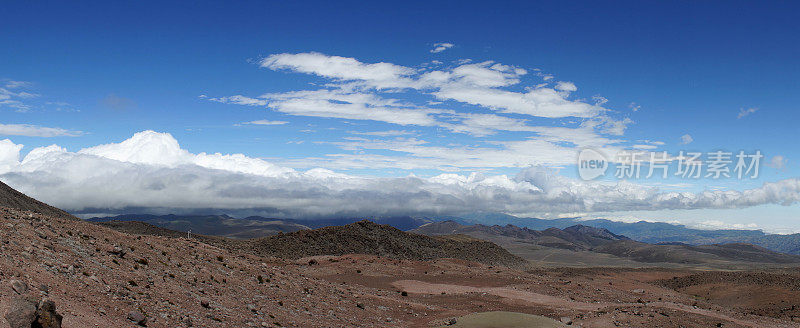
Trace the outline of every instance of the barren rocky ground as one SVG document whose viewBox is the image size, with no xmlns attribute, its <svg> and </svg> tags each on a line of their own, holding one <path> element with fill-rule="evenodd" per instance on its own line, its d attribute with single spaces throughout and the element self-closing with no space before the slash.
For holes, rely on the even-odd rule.
<svg viewBox="0 0 800 328">
<path fill-rule="evenodd" d="M 17 292 L 12 289 L 12 280 L 23 281 L 36 294 L 53 301 L 62 317 L 64 327 L 114 327 L 137 326 L 132 320 L 142 314 L 148 327 L 279 327 L 417 327 L 445 325 L 453 318 L 475 312 L 508 311 L 541 315 L 587 327 L 642 326 L 667 327 L 710 326 L 741 327 L 791 327 L 799 325 L 789 320 L 751 314 L 692 296 L 662 285 L 660 281 L 695 274 L 687 271 L 577 269 L 525 271 L 461 260 L 443 259 L 424 261 L 392 259 L 370 255 L 319 256 L 291 261 L 236 253 L 188 238 L 132 235 L 72 219 L 51 217 L 21 210 L 2 208 L 0 220 L 0 312 L 5 313 Z"/>
<path fill-rule="evenodd" d="M 798 327 L 800 302 L 797 272 L 789 270 L 734 272 L 680 270 L 661 268 L 637 269 L 607 268 L 534 268 L 517 265 L 517 259 L 495 245 L 465 237 L 436 238 L 414 235 L 369 222 L 282 235 L 266 240 L 235 241 L 219 237 L 189 236 L 144 224 L 109 225 L 123 231 L 82 221 L 18 193 L 5 193 L 14 199 L 0 209 L 0 327 L 25 327 L 431 327 L 491 321 L 507 312 L 544 316 L 555 325 L 595 327 Z"/>
</svg>

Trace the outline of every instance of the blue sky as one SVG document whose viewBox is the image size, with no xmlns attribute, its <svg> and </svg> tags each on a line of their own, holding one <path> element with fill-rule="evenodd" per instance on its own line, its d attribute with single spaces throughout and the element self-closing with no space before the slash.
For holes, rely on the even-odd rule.
<svg viewBox="0 0 800 328">
<path fill-rule="evenodd" d="M 658 187 L 650 211 L 631 195 L 620 208 L 611 196 L 582 195 L 571 181 L 569 191 L 579 201 L 560 210 L 554 206 L 523 207 L 512 193 L 505 207 L 473 208 L 539 216 L 575 214 L 633 216 L 684 222 L 722 221 L 724 226 L 755 223 L 761 228 L 800 230 L 800 209 L 797 205 L 798 148 L 792 144 L 797 134 L 799 28 L 795 21 L 796 3 L 723 2 L 634 2 L 606 4 L 592 2 L 494 3 L 439 2 L 435 3 L 279 2 L 168 4 L 158 2 L 127 4 L 6 3 L 0 19 L 0 77 L 6 93 L 0 94 L 0 138 L 22 147 L 19 162 L 34 148 L 57 144 L 69 155 L 97 145 L 122 142 L 147 129 L 166 134 L 133 140 L 150 144 L 112 151 L 83 153 L 123 162 L 176 168 L 183 161 L 164 163 L 158 156 L 201 153 L 242 154 L 260 165 L 304 172 L 317 167 L 366 180 L 352 189 L 369 193 L 370 178 L 393 179 L 413 175 L 427 180 L 445 173 L 468 177 L 473 171 L 490 178 L 482 183 L 519 192 L 520 185 L 505 185 L 492 177 L 506 175 L 512 184 L 524 182 L 520 170 L 554 168 L 558 178 L 577 179 L 573 157 L 575 137 L 602 138 L 616 142 L 589 142 L 592 147 L 630 149 L 640 144 L 657 151 L 761 151 L 765 156 L 760 179 L 636 180 L 637 187 Z M 12 185 L 73 210 L 89 207 L 124 211 L 125 207 L 148 207 L 144 198 L 134 205 L 90 195 L 61 203 L 45 187 L 25 177 L 47 167 L 9 163 L 5 177 Z M 696 202 L 679 208 L 689 214 L 676 215 L 657 204 L 663 192 L 743 191 L 761 189 L 764 183 L 776 183 L 770 196 L 754 200 Z M 532 90 L 556 97 L 564 106 L 531 113 L 528 108 L 513 110 L 473 96 L 480 90 L 526 93 Z M 427 209 L 421 213 L 452 211 L 434 201 L 416 200 L 389 210 L 381 207 L 343 208 L 335 213 L 398 213 L 404 205 Z M 274 208 L 276 199 L 227 199 L 229 208 Z M 356 118 L 390 101 L 387 114 L 399 110 L 409 115 L 402 119 L 381 115 L 366 120 Z M 355 95 L 374 98 L 356 112 L 342 113 Z M 251 174 L 226 157 L 211 168 Z M 425 82 L 426 72 L 451 73 L 449 81 Z M 314 61 L 345 65 L 336 72 L 313 66 Z M 52 172 L 54 179 L 70 180 L 85 172 Z M 186 209 L 194 206 L 177 200 L 154 207 Z M 534 184 L 553 198 L 564 189 Z M 584 106 L 576 116 L 563 113 L 570 106 Z M 438 179 L 424 189 L 427 193 L 442 188 Z M 324 207 L 319 199 L 303 195 L 310 205 Z M 298 211 L 278 209 L 277 214 L 292 215 Z M 460 192 L 445 193 L 467 202 Z M 322 115 L 319 101 L 331 106 Z M 608 177 L 600 183 L 615 184 L 619 181 Z M 473 198 L 477 189 L 472 185 L 466 187 Z M 138 159 L 126 156 L 138 148 Z M 341 191 L 343 184 L 324 187 Z M 272 125 L 244 124 L 261 121 Z"/>
</svg>

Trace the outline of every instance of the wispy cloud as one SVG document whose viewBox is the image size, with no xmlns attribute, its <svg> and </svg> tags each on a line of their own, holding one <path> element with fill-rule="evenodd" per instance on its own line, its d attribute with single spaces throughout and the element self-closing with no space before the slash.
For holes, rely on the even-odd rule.
<svg viewBox="0 0 800 328">
<path fill-rule="evenodd" d="M 387 130 L 385 131 L 372 131 L 368 132 L 356 131 L 348 131 L 348 133 L 358 135 L 366 135 L 371 136 L 386 137 L 395 136 L 412 135 L 416 133 L 412 131 L 400 130 Z"/>
<path fill-rule="evenodd" d="M 19 112 L 26 112 L 33 107 L 26 101 L 29 99 L 39 97 L 38 94 L 23 90 L 32 86 L 32 83 L 28 82 L 8 80 L 3 83 L 3 87 L 0 87 L 0 107 L 5 107 L 12 108 Z"/>
<path fill-rule="evenodd" d="M 84 133 L 80 131 L 73 131 L 60 128 L 43 127 L 41 126 L 26 124 L 0 124 L 0 135 L 28 136 L 31 137 L 59 137 L 66 136 L 70 137 L 79 136 Z"/>
<path fill-rule="evenodd" d="M 756 107 L 751 107 L 751 108 L 744 109 L 746 108 L 740 108 L 739 112 L 737 116 L 737 119 L 741 119 L 754 113 L 760 110 Z"/>
<path fill-rule="evenodd" d="M 351 121 L 373 121 L 402 126 L 414 126 L 482 138 L 504 132 L 519 133 L 514 139 L 488 143 L 480 138 L 474 147 L 464 149 L 427 145 L 398 148 L 396 144 L 350 140 L 326 141 L 339 146 L 344 150 L 359 149 L 357 154 L 333 154 L 308 160 L 298 160 L 294 164 L 329 165 L 342 169 L 372 166 L 407 169 L 428 168 L 447 170 L 487 167 L 520 167 L 533 164 L 563 165 L 573 163 L 579 146 L 585 146 L 590 139 L 592 146 L 615 153 L 625 141 L 618 139 L 633 122 L 630 118 L 614 118 L 611 111 L 603 106 L 608 100 L 596 95 L 591 103 L 571 96 L 579 89 L 573 82 L 553 81 L 552 75 L 533 69 L 536 74 L 528 76 L 529 69 L 490 61 L 457 60 L 450 67 L 440 62 L 414 68 L 386 62 L 366 63 L 354 58 L 327 55 L 315 52 L 293 54 L 287 53 L 270 55 L 258 63 L 263 68 L 309 74 L 321 77 L 324 88 L 264 94 L 256 96 L 238 95 L 219 97 L 200 96 L 211 101 L 264 108 L 294 116 L 318 117 Z M 522 86 L 525 77 L 536 80 L 533 86 Z M 571 117 L 573 122 L 566 126 L 556 120 Z M 401 136 L 378 132 L 364 136 Z M 402 155 L 384 155 L 386 149 Z M 381 154 L 368 154 L 369 150 Z"/>
<path fill-rule="evenodd" d="M 23 88 L 27 88 L 32 86 L 32 82 L 22 81 L 7 80 L 5 83 L 5 87 L 9 89 Z"/>
<path fill-rule="evenodd" d="M 287 121 L 280 121 L 260 120 L 253 120 L 255 121 L 251 121 L 242 123 L 242 124 L 253 125 L 282 125 L 290 123 Z"/>
</svg>

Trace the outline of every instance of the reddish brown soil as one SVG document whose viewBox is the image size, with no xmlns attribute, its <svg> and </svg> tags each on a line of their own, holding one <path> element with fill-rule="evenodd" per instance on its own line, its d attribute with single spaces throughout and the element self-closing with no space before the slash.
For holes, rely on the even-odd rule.
<svg viewBox="0 0 800 328">
<path fill-rule="evenodd" d="M 696 285 L 669 287 L 657 282 L 691 277 L 695 272 L 670 270 L 572 269 L 524 271 L 453 259 L 422 261 L 392 259 L 369 255 L 320 256 L 289 261 L 240 253 L 181 237 L 135 236 L 73 219 L 50 217 L 23 211 L 3 208 L 0 213 L 0 312 L 5 312 L 14 293 L 8 283 L 13 279 L 25 281 L 34 288 L 46 284 L 48 293 L 36 291 L 55 301 L 59 313 L 64 314 L 64 327 L 133 327 L 125 316 L 134 309 L 147 315 L 149 327 L 198 327 L 424 327 L 441 325 L 448 319 L 473 312 L 510 311 L 542 315 L 557 319 L 567 317 L 583 327 L 716 327 L 798 327 L 785 317 L 774 318 L 749 312 L 722 302 L 697 298 L 681 291 Z M 210 304 L 208 308 L 201 305 L 204 300 Z M 4 319 L 0 319 L 0 326 L 6 326 Z M 791 290 L 783 285 L 781 291 Z"/>
</svg>

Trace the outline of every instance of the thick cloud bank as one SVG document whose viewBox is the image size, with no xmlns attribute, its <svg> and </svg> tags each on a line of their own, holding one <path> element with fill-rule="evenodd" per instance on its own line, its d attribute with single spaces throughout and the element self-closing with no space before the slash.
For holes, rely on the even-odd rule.
<svg viewBox="0 0 800 328">
<path fill-rule="evenodd" d="M 557 175 L 545 169 L 533 167 L 522 170 L 515 176 L 473 174 L 469 175 L 445 174 L 429 178 L 383 178 L 351 176 L 324 169 L 313 169 L 302 172 L 239 154 L 193 154 L 181 148 L 177 140 L 167 133 L 143 131 L 122 142 L 102 145 L 71 152 L 55 145 L 33 149 L 20 161 L 21 146 L 9 140 L 0 140 L 0 180 L 36 198 L 75 213 L 118 212 L 130 209 L 144 211 L 182 213 L 213 209 L 237 213 L 247 213 L 288 217 L 309 217 L 335 215 L 404 215 L 456 214 L 479 211 L 501 212 L 525 215 L 551 215 L 580 212 L 663 209 L 732 208 L 768 204 L 791 204 L 800 201 L 800 179 L 794 178 L 766 184 L 759 188 L 742 191 L 711 191 L 699 193 L 663 193 L 656 189 L 625 182 L 614 184 L 581 181 Z"/>
</svg>

